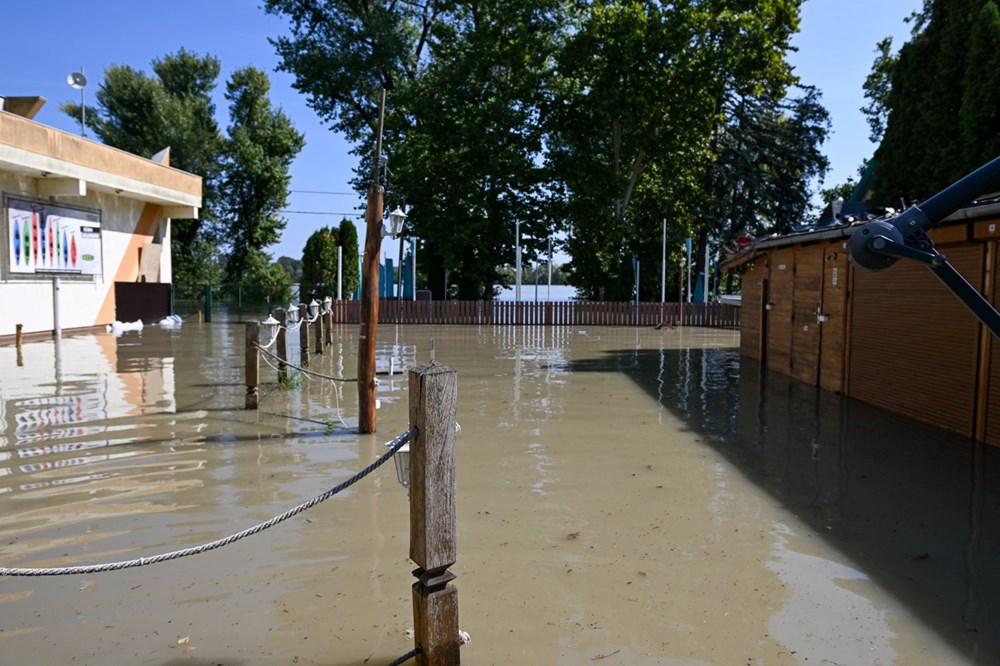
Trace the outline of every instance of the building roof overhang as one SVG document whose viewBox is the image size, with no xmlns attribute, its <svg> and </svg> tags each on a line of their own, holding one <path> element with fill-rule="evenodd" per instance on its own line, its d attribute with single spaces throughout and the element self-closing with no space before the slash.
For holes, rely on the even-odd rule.
<svg viewBox="0 0 1000 666">
<path fill-rule="evenodd" d="M 6 171 L 37 179 L 39 195 L 66 197 L 83 196 L 91 192 L 106 192 L 123 197 L 164 206 L 164 216 L 183 219 L 196 218 L 202 203 L 202 181 L 201 177 L 71 134 L 46 126 L 10 113 L 0 111 L 0 170 Z"/>
</svg>

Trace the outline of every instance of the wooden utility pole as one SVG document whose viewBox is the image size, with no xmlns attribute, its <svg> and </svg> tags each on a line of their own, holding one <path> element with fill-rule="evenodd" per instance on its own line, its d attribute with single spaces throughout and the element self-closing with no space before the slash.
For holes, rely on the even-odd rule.
<svg viewBox="0 0 1000 666">
<path fill-rule="evenodd" d="M 376 416 L 375 357 L 379 302 L 379 261 L 381 250 L 384 189 L 380 182 L 382 135 L 386 91 L 382 88 L 379 109 L 376 146 L 372 183 L 369 188 L 367 198 L 365 251 L 362 264 L 362 288 L 360 320 L 358 364 L 359 434 L 375 433 L 377 428 Z"/>
<path fill-rule="evenodd" d="M 259 321 L 247 321 L 246 326 L 245 349 L 245 379 L 246 387 L 245 410 L 258 410 L 259 398 L 258 386 L 259 380 L 259 355 L 257 345 L 259 330 Z"/>
<path fill-rule="evenodd" d="M 285 308 L 276 308 L 274 312 L 274 316 L 280 323 L 276 337 L 276 349 L 275 354 L 280 359 L 277 366 L 279 383 L 287 381 L 288 377 L 287 365 L 288 357 L 288 349 L 287 332 L 285 327 L 287 315 Z"/>
<path fill-rule="evenodd" d="M 330 311 L 323 315 L 326 319 L 325 332 L 325 341 L 326 345 L 332 345 L 333 339 L 332 329 L 333 319 L 333 308 L 331 303 Z"/>
<path fill-rule="evenodd" d="M 460 663 L 460 648 L 457 589 L 449 584 L 456 576 L 447 569 L 457 561 L 456 480 L 456 456 L 457 372 L 432 360 L 409 372 L 409 422 L 418 431 L 410 445 L 410 558 L 419 567 L 413 572 L 419 581 L 413 585 L 412 593 L 416 647 L 421 649 L 416 658 L 419 666 L 452 666 Z"/>
</svg>

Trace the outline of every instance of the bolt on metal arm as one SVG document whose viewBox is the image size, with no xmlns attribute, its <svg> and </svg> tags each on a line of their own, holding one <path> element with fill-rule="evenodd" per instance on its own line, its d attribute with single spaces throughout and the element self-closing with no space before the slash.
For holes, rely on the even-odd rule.
<svg viewBox="0 0 1000 666">
<path fill-rule="evenodd" d="M 942 282 L 996 337 L 1000 339 L 1000 313 L 947 261 L 946 257 L 935 249 L 928 232 L 948 216 L 980 195 L 1000 186 L 1000 158 L 996 158 L 923 202 L 888 220 L 878 220 L 867 223 L 854 232 L 847 244 L 848 255 L 852 262 L 861 269 L 873 271 L 889 267 L 899 259 L 909 259 L 926 265 Z"/>
</svg>

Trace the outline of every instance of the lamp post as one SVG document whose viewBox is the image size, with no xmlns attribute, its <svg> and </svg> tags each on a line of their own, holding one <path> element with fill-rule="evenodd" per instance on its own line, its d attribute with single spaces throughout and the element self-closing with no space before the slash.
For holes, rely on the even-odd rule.
<svg viewBox="0 0 1000 666">
<path fill-rule="evenodd" d="M 365 249 L 362 261 L 362 285 L 358 365 L 359 433 L 368 434 L 376 432 L 375 361 L 379 300 L 379 261 L 382 238 L 389 235 L 394 237 L 400 233 L 407 214 L 398 208 L 389 214 L 390 229 L 387 233 L 383 223 L 384 189 L 380 181 L 380 171 L 385 165 L 382 155 L 382 139 L 386 92 L 383 87 L 380 97 L 375 156 L 372 183 L 369 187 L 366 214 L 366 232 Z"/>
</svg>

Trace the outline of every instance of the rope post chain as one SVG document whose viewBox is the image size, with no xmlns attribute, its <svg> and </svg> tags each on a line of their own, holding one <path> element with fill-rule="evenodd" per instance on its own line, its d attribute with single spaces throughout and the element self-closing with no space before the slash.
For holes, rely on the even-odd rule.
<svg viewBox="0 0 1000 666">
<path fill-rule="evenodd" d="M 258 346 L 259 322 L 251 320 L 246 323 L 245 354 L 245 379 L 246 387 L 245 410 L 258 410 L 259 400 L 259 359 Z"/>
<path fill-rule="evenodd" d="M 448 583 L 456 578 L 448 569 L 457 561 L 456 488 L 456 445 L 457 371 L 432 361 L 409 371 L 409 426 L 416 431 L 410 449 L 410 559 L 419 566 L 413 573 L 417 580 L 412 589 L 417 664 L 421 666 L 451 666 L 460 663 L 460 640 L 458 614 L 458 590 Z"/>
<path fill-rule="evenodd" d="M 287 330 L 285 326 L 287 319 L 287 314 L 285 308 L 276 308 L 274 312 L 274 316 L 281 324 L 278 329 L 276 340 L 276 347 L 275 352 L 279 359 L 278 366 L 278 376 L 279 382 L 287 381 L 288 377 L 287 363 L 288 359 L 288 341 Z"/>
<path fill-rule="evenodd" d="M 310 356 L 309 345 L 309 333 L 308 306 L 304 303 L 299 303 L 299 320 L 301 323 L 299 328 L 300 342 L 300 365 L 305 368 L 309 367 L 309 360 Z"/>
</svg>

